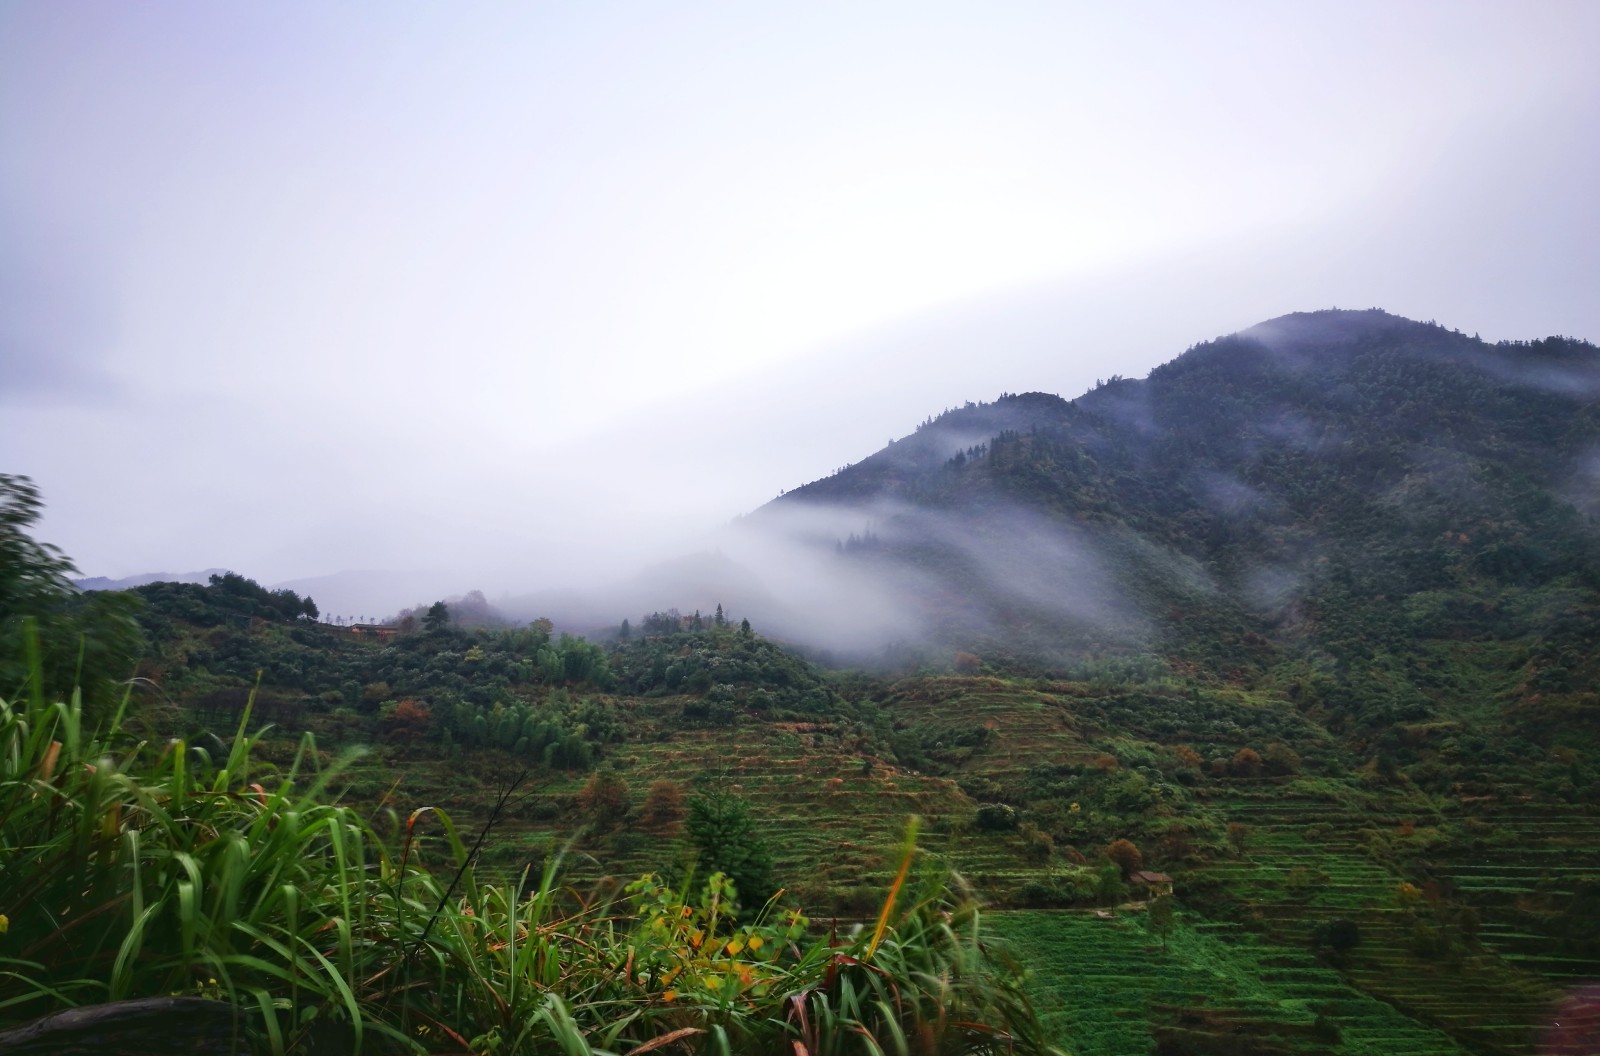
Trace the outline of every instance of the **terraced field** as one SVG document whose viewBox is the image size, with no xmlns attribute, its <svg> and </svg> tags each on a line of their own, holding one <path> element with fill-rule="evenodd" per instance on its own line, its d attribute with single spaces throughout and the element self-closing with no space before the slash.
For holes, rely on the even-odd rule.
<svg viewBox="0 0 1600 1056">
<path fill-rule="evenodd" d="M 897 721 L 939 725 L 982 724 L 993 736 L 963 769 L 974 774 L 1011 775 L 1039 765 L 1087 762 L 1094 755 L 1080 735 L 1071 711 L 1075 696 L 1062 691 L 1064 683 L 1053 691 L 1020 688 L 997 678 L 921 678 L 899 681 L 888 704 Z"/>
<path fill-rule="evenodd" d="M 1443 860 L 1440 869 L 1456 896 L 1480 908 L 1485 919 L 1480 935 L 1484 944 L 1509 961 L 1569 986 L 1600 978 L 1600 960 L 1592 943 L 1576 944 L 1558 907 L 1586 891 L 1592 893 L 1600 884 L 1600 817 L 1577 809 L 1556 813 L 1519 806 L 1473 803 L 1460 808 L 1471 818 L 1472 828 L 1493 833 L 1515 833 L 1515 839 L 1486 839 Z"/>
<path fill-rule="evenodd" d="M 1467 811 L 1400 787 L 1362 788 L 1356 782 L 1260 778 L 1212 782 L 1198 796 L 1197 807 L 1247 827 L 1244 853 L 1178 868 L 1180 902 L 1185 885 L 1209 886 L 1234 904 L 1241 926 L 1199 925 L 1227 935 L 1226 950 L 1254 950 L 1256 979 L 1305 989 L 1281 1000 L 1320 1002 L 1328 1015 L 1355 1014 L 1330 1051 L 1528 1053 L 1563 989 L 1600 976 L 1600 963 L 1590 950 L 1569 953 L 1552 943 L 1552 914 L 1582 886 L 1600 879 L 1600 824 L 1586 812 L 1474 805 L 1478 828 L 1498 835 L 1467 855 L 1458 840 Z M 997 737 L 963 767 L 963 772 L 1013 782 L 1038 762 L 1086 763 L 1093 757 L 1073 712 L 1078 693 L 1019 693 L 1018 686 L 958 685 L 929 680 L 909 694 L 906 706 L 949 722 L 976 714 L 997 727 Z M 1337 971 L 1314 959 L 1316 926 L 1340 919 L 1354 922 L 1363 938 Z M 1271 1023 L 1248 1006 L 1203 1015 L 1234 1030 L 1264 1030 Z M 1394 862 L 1426 857 L 1438 886 L 1406 890 Z M 1009 870 L 995 861 L 993 890 L 1011 891 L 1027 872 L 1014 861 Z M 1091 947 L 1070 949 L 1070 972 L 1082 977 Z M 1061 1009 L 1105 1007 L 1094 995 L 1075 994 Z M 1387 1011 L 1378 1030 L 1360 1026 L 1375 1005 Z M 1127 1021 L 1146 1022 L 1146 1014 L 1120 1007 Z M 1126 983 L 1103 980 L 1112 992 L 1126 992 Z M 1124 1051 L 1122 1039 L 1096 1051 Z M 1479 914 L 1462 914 L 1462 901 Z"/>
<path fill-rule="evenodd" d="M 1197 872 L 1238 898 L 1247 917 L 1267 939 L 1289 948 L 1308 949 L 1317 923 L 1336 918 L 1356 923 L 1361 942 L 1349 955 L 1345 973 L 1353 984 L 1414 1017 L 1441 1028 L 1480 1053 L 1524 1053 L 1532 1050 L 1535 1034 L 1560 992 L 1532 959 L 1499 956 L 1519 940 L 1503 933 L 1499 942 L 1485 928 L 1482 940 L 1450 907 L 1430 905 L 1419 888 L 1403 889 L 1400 875 L 1374 861 L 1373 842 L 1390 832 L 1425 841 L 1428 833 L 1413 820 L 1353 812 L 1344 805 L 1296 798 L 1285 788 L 1233 789 L 1215 804 L 1231 818 L 1251 826 L 1248 847 L 1240 858 L 1209 863 Z M 1493 877 L 1488 886 L 1504 885 L 1504 873 L 1468 873 L 1469 877 Z M 1575 977 L 1584 977 L 1584 964 L 1566 964 Z"/>
<path fill-rule="evenodd" d="M 794 728 L 741 726 L 675 731 L 658 743 L 632 745 L 616 759 L 618 771 L 638 792 L 660 778 L 684 783 L 705 772 L 722 772 L 768 826 L 767 835 L 780 875 L 803 889 L 819 891 L 885 883 L 894 868 L 890 860 L 911 816 L 968 815 L 974 808 L 952 781 L 906 773 L 869 756 L 855 754 L 831 727 Z M 921 842 L 926 849 L 939 850 L 945 837 L 929 831 Z"/>
<path fill-rule="evenodd" d="M 665 779 L 685 785 L 704 773 L 720 773 L 763 821 L 778 875 L 807 903 L 816 904 L 839 891 L 862 887 L 880 894 L 893 871 L 893 859 L 910 816 L 969 818 L 975 807 L 951 780 L 907 773 L 857 749 L 853 733 L 823 724 L 746 724 L 718 727 L 686 727 L 660 720 L 676 715 L 681 702 L 668 699 L 639 703 L 629 727 L 634 737 L 610 753 L 605 764 L 625 781 L 637 806 L 651 782 Z M 588 775 L 545 773 L 496 829 L 485 860 L 510 872 L 564 844 L 573 836 L 572 803 Z M 606 875 L 629 876 L 665 867 L 682 855 L 671 835 L 623 831 L 586 836 L 567 859 L 566 876 L 578 884 Z M 459 813 L 467 825 L 476 822 L 494 779 L 461 774 L 438 760 L 418 759 L 408 764 L 401 788 L 460 789 L 438 804 Z M 920 844 L 931 852 L 949 852 L 952 839 L 939 825 L 925 826 Z"/>
<path fill-rule="evenodd" d="M 1076 1053 L 1223 1052 L 1527 1055 L 1560 992 L 1600 975 L 1594 948 L 1562 944 L 1574 895 L 1600 884 L 1600 819 L 1580 809 L 1538 810 L 1514 803 L 1445 804 L 1405 788 L 1368 789 L 1355 779 L 1211 777 L 1191 786 L 1189 809 L 1244 826 L 1240 852 L 1152 863 L 1175 874 L 1185 921 L 1165 949 L 1127 912 L 1108 922 L 1082 912 L 1002 913 L 997 918 L 1038 971 L 1041 1004 Z M 1064 847 L 1047 860 L 1032 856 L 1017 833 L 975 833 L 970 825 L 978 803 L 960 787 L 988 780 L 1014 789 L 1038 766 L 1092 763 L 1103 748 L 1081 712 L 1088 688 L 1059 683 L 1043 689 L 981 678 L 928 678 L 899 682 L 886 707 L 895 722 L 989 731 L 956 770 L 961 782 L 893 766 L 875 753 L 869 732 L 848 724 L 742 722 L 727 726 L 684 725 L 676 697 L 628 701 L 628 740 L 609 748 L 603 764 L 624 778 L 636 806 L 653 780 L 687 782 L 705 771 L 721 772 L 763 820 L 778 876 L 814 915 L 871 913 L 884 888 L 909 814 L 923 816 L 922 847 L 950 862 L 982 895 L 1003 900 L 1064 862 Z M 496 833 L 487 859 L 512 873 L 573 835 L 573 801 L 586 775 L 548 774 Z M 585 836 L 568 859 L 567 878 L 575 884 L 662 868 L 681 854 L 672 833 L 623 830 Z M 494 782 L 421 757 L 409 763 L 404 785 L 456 790 L 438 801 L 469 820 Z M 1317 928 L 1342 919 L 1357 926 L 1360 941 L 1333 962 L 1316 954 Z"/>
<path fill-rule="evenodd" d="M 625 780 L 637 805 L 651 782 L 666 779 L 685 785 L 701 774 L 721 773 L 764 821 L 779 875 L 804 899 L 817 906 L 843 891 L 880 892 L 892 873 L 894 856 L 910 816 L 925 818 L 919 842 L 924 851 L 943 857 L 981 892 L 1008 892 L 1041 875 L 1014 834 L 963 835 L 978 805 L 953 780 L 899 768 L 871 752 L 861 732 L 825 723 L 742 723 L 730 726 L 686 726 L 677 720 L 681 699 L 630 701 L 629 740 L 609 751 L 605 764 Z M 974 762 L 979 772 L 1007 775 L 1080 748 L 1064 706 L 989 680 L 961 679 L 924 721 L 991 722 L 995 734 Z M 562 846 L 572 834 L 570 804 L 588 775 L 546 774 L 524 805 L 498 826 L 486 860 L 514 871 L 544 848 Z M 568 873 L 576 882 L 661 868 L 676 854 L 669 842 L 652 834 L 609 834 L 603 848 L 590 839 L 569 862 Z M 408 765 L 405 785 L 434 789 L 462 785 L 460 794 L 440 803 L 472 820 L 493 781 L 478 783 L 436 759 L 418 759 Z M 542 809 L 540 803 L 566 806 Z"/>
<path fill-rule="evenodd" d="M 1161 1051 L 1295 1054 L 1299 1056 L 1452 1056 L 1469 1052 L 1453 1039 L 1352 988 L 1337 972 L 1316 963 L 1310 955 L 1265 944 L 1234 926 L 1210 923 L 1185 915 L 1164 945 L 1143 926 L 1142 913 L 1121 911 L 1108 919 L 1077 911 L 1019 911 L 990 914 L 990 923 L 1032 968 L 1031 989 L 1035 1003 L 1056 1041 L 1078 1056 L 1134 1056 Z"/>
</svg>

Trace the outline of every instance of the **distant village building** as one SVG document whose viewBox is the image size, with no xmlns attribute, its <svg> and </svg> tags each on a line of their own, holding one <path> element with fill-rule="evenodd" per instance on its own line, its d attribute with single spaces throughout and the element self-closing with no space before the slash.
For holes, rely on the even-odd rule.
<svg viewBox="0 0 1600 1056">
<path fill-rule="evenodd" d="M 1145 870 L 1141 870 L 1132 874 L 1131 879 L 1135 885 L 1146 890 L 1150 897 L 1167 897 L 1172 895 L 1174 882 L 1171 877 L 1163 873 Z"/>
</svg>

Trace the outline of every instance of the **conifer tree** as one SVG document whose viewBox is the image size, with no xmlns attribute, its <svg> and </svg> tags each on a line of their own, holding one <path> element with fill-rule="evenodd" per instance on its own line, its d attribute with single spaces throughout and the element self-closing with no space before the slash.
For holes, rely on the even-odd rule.
<svg viewBox="0 0 1600 1056">
<path fill-rule="evenodd" d="M 704 786 L 689 801 L 686 831 L 700 854 L 699 867 L 702 876 L 721 871 L 733 879 L 741 904 L 748 908 L 759 907 L 771 896 L 776 886 L 773 879 L 771 851 L 758 826 L 748 801 L 732 792 L 721 779 Z"/>
</svg>

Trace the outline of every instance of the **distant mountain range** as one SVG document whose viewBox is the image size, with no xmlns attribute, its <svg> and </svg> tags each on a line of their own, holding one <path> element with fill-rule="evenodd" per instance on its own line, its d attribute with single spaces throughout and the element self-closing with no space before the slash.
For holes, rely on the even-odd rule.
<svg viewBox="0 0 1600 1056">
<path fill-rule="evenodd" d="M 126 590 L 156 582 L 207 583 L 212 575 L 223 575 L 228 570 L 215 568 L 197 572 L 171 573 L 162 572 L 141 574 L 117 579 L 105 577 L 88 577 L 71 579 L 72 584 L 82 591 Z"/>
</svg>

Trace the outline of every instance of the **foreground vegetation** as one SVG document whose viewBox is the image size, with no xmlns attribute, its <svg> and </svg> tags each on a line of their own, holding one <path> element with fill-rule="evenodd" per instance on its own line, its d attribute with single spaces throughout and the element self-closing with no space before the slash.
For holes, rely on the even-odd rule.
<svg viewBox="0 0 1600 1056">
<path fill-rule="evenodd" d="M 172 993 L 214 998 L 234 1006 L 241 1035 L 262 1050 L 522 1052 L 642 1052 L 674 1045 L 679 1052 L 1046 1052 L 1014 971 L 994 961 L 981 939 L 980 914 L 937 869 L 924 868 L 911 842 L 872 926 L 821 933 L 780 897 L 749 905 L 723 873 L 673 886 L 650 874 L 617 891 L 581 893 L 562 886 L 559 860 L 514 884 L 483 883 L 474 867 L 474 854 L 446 811 L 418 807 L 391 839 L 327 794 L 339 768 L 322 768 L 308 736 L 282 771 L 257 761 L 248 707 L 230 744 L 136 737 L 120 712 L 97 729 L 86 726 L 81 699 L 55 703 L 37 692 L 0 708 L 0 1023 L 26 1021 L 63 1007 Z"/>
</svg>

